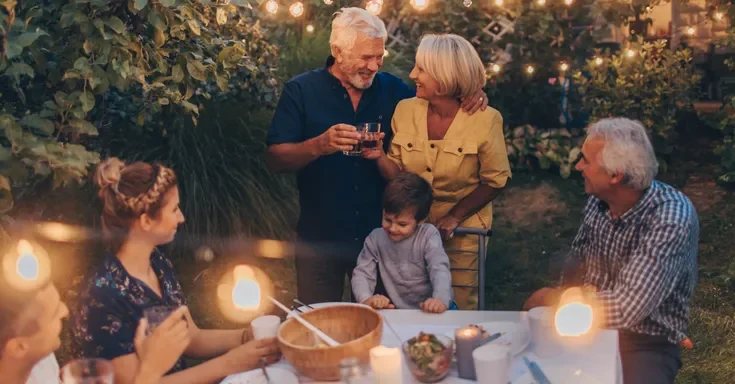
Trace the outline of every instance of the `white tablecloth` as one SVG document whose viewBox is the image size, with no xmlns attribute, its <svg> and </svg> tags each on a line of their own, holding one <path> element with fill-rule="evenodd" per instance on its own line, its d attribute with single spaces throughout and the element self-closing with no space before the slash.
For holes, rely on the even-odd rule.
<svg viewBox="0 0 735 384">
<path fill-rule="evenodd" d="M 525 351 L 514 358 L 509 378 L 511 382 L 528 372 L 522 360 L 524 355 L 539 363 L 542 368 L 546 366 L 562 366 L 583 371 L 593 376 L 602 384 L 617 384 L 622 383 L 622 374 L 618 350 L 618 340 L 617 331 L 607 330 L 601 332 L 593 343 L 582 348 L 569 349 L 553 357 L 537 357 L 533 352 L 533 341 Z M 439 315 L 425 313 L 413 310 L 386 310 L 380 312 L 404 341 L 412 337 L 420 331 L 439 334 L 444 334 L 457 328 L 472 324 L 500 321 L 520 322 L 521 312 L 483 311 L 448 311 Z M 400 347 L 400 342 L 389 328 L 384 326 L 382 344 L 388 347 Z M 475 382 L 458 378 L 455 370 L 442 383 L 452 384 L 469 383 Z M 404 383 L 418 383 L 413 378 L 404 363 Z M 276 366 L 294 371 L 292 367 L 283 359 Z M 305 378 L 299 378 L 300 383 L 318 383 Z"/>
</svg>

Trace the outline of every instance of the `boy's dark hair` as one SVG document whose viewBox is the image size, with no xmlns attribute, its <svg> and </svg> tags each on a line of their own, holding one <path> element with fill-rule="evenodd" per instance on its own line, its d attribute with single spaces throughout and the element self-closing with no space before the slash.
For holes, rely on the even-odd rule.
<svg viewBox="0 0 735 384">
<path fill-rule="evenodd" d="M 389 182 L 384 192 L 383 203 L 383 209 L 386 213 L 395 214 L 399 214 L 407 209 L 415 209 L 414 217 L 418 221 L 422 221 L 428 217 L 433 198 L 432 189 L 431 185 L 421 177 L 415 174 L 407 172 L 400 172 L 393 180 Z"/>
</svg>

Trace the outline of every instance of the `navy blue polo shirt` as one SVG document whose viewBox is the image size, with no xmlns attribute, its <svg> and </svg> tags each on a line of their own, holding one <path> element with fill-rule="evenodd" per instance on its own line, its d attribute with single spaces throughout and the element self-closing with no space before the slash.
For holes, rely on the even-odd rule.
<svg viewBox="0 0 735 384">
<path fill-rule="evenodd" d="M 312 242 L 325 242 L 347 247 L 356 259 L 368 234 L 374 229 L 380 227 L 382 218 L 382 198 L 385 182 L 379 172 L 375 161 L 356 156 L 345 156 L 342 151 L 316 159 L 298 172 L 297 178 L 300 206 L 300 215 L 296 229 L 300 239 Z M 355 111 L 347 91 L 338 79 L 327 70 L 335 61 L 331 56 L 327 61 L 326 67 L 301 74 L 286 82 L 267 136 L 267 144 L 298 143 L 321 135 L 331 127 L 340 123 L 355 125 L 366 122 L 379 122 L 386 137 L 384 143 L 387 150 L 392 133 L 391 124 L 393 113 L 398 102 L 415 96 L 415 91 L 396 76 L 381 72 L 377 73 L 371 87 L 365 90 Z"/>
</svg>

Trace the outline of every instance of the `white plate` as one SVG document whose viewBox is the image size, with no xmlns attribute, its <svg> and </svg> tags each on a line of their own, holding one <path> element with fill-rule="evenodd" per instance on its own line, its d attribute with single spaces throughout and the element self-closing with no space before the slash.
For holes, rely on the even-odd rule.
<svg viewBox="0 0 735 384">
<path fill-rule="evenodd" d="M 340 302 L 328 302 L 324 303 L 317 303 L 309 305 L 315 309 L 321 308 L 340 305 L 353 306 L 358 306 L 362 307 L 371 308 L 367 305 L 358 303 Z M 300 312 L 304 313 L 312 310 L 305 306 L 303 306 L 298 308 L 298 311 L 302 311 Z M 287 317 L 291 317 L 290 315 Z"/>
<path fill-rule="evenodd" d="M 569 367 L 551 366 L 540 366 L 548 379 L 552 384 L 602 384 L 597 378 L 582 370 Z M 525 372 L 527 373 L 512 382 L 512 384 L 537 384 L 537 380 L 534 380 L 530 372 Z"/>
<path fill-rule="evenodd" d="M 268 382 L 261 370 L 260 369 L 229 376 L 220 384 L 268 384 Z M 282 368 L 268 367 L 267 370 L 271 383 L 286 384 L 298 384 L 299 382 L 297 376 L 292 372 Z"/>
<path fill-rule="evenodd" d="M 489 336 L 499 332 L 505 334 L 491 343 L 505 345 L 511 348 L 511 352 L 514 356 L 524 351 L 530 342 L 530 335 L 527 329 L 519 323 L 507 322 L 489 322 L 485 323 L 474 324 L 482 327 L 488 332 Z M 445 334 L 454 340 L 454 330 Z"/>
</svg>

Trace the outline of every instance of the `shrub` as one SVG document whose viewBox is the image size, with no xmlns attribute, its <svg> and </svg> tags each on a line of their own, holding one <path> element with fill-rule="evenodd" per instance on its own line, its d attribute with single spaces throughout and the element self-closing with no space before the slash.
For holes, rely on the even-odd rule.
<svg viewBox="0 0 735 384">
<path fill-rule="evenodd" d="M 84 178 L 89 166 L 100 159 L 89 136 L 98 135 L 98 130 L 110 127 L 122 129 L 137 125 L 148 131 L 166 131 L 166 117 L 188 114 L 195 125 L 202 102 L 225 93 L 252 100 L 254 104 L 273 103 L 276 98 L 276 84 L 272 71 L 276 60 L 274 48 L 265 41 L 254 13 L 240 0 L 217 3 L 188 0 L 131 1 L 75 0 L 28 1 L 2 0 L 0 18 L 2 29 L 0 64 L 0 155 L 2 185 L 27 186 L 27 168 L 40 177 L 52 176 L 56 186 Z"/>
<path fill-rule="evenodd" d="M 613 116 L 624 116 L 641 121 L 650 133 L 654 147 L 663 167 L 674 148 L 676 137 L 677 112 L 683 109 L 691 109 L 696 95 L 696 89 L 700 76 L 694 73 L 691 52 L 687 50 L 673 51 L 667 48 L 665 41 L 643 42 L 639 40 L 630 49 L 607 58 L 599 66 L 594 59 L 589 60 L 583 70 L 576 72 L 574 78 L 579 85 L 584 108 L 589 111 L 591 121 Z"/>
</svg>

